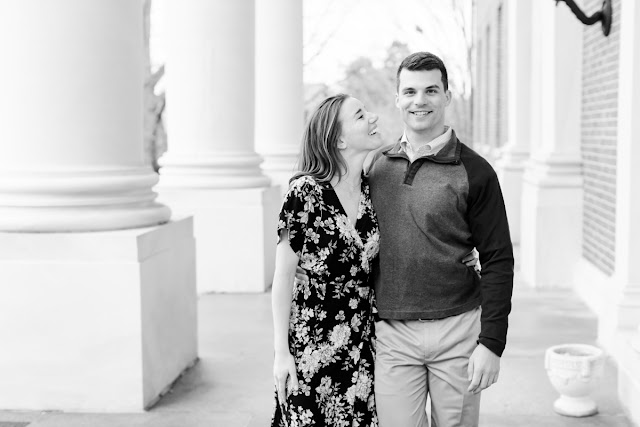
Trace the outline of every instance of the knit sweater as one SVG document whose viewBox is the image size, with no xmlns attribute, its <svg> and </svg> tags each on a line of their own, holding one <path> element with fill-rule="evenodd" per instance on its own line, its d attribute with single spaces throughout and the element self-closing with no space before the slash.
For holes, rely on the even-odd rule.
<svg viewBox="0 0 640 427">
<path fill-rule="evenodd" d="M 486 160 L 458 140 L 454 132 L 448 143 L 434 156 L 421 156 L 411 163 L 398 142 L 383 150 L 374 158 L 369 174 L 371 197 L 378 216 L 380 231 L 379 265 L 374 277 L 379 316 L 383 319 L 438 319 L 464 313 L 481 305 L 481 330 L 479 341 L 497 355 L 501 355 L 505 346 L 513 283 L 513 252 L 503 198 L 496 174 Z M 474 248 L 478 250 L 482 267 L 482 278 L 478 277 L 472 268 L 464 265 L 460 260 Z"/>
</svg>

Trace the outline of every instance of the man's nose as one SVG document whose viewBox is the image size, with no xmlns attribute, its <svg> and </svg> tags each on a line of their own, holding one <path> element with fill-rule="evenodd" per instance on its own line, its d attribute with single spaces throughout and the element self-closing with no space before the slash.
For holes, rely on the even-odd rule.
<svg viewBox="0 0 640 427">
<path fill-rule="evenodd" d="M 414 98 L 414 103 L 417 105 L 425 105 L 427 102 L 427 98 L 425 93 L 421 91 L 417 93 L 416 94 Z"/>
</svg>

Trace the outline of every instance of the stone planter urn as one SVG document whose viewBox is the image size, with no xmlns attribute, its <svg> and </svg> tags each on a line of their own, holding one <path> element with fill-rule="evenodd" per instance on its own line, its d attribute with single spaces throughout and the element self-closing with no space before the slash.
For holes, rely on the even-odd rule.
<svg viewBox="0 0 640 427">
<path fill-rule="evenodd" d="M 545 367 L 549 378 L 553 386 L 560 394 L 560 398 L 554 402 L 554 408 L 557 413 L 565 416 L 580 417 L 591 416 L 598 412 L 596 402 L 588 396 L 596 387 L 603 373 L 604 359 L 604 354 L 602 350 L 593 346 L 582 344 L 563 344 L 547 348 L 545 356 Z"/>
</svg>

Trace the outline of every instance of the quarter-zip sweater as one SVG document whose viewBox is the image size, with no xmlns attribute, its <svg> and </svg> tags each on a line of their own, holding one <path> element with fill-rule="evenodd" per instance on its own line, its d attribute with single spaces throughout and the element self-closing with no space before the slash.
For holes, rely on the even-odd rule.
<svg viewBox="0 0 640 427">
<path fill-rule="evenodd" d="M 486 160 L 458 140 L 453 131 L 450 141 L 434 156 L 420 156 L 411 163 L 398 142 L 381 151 L 374 159 L 369 171 L 371 198 L 378 217 L 380 232 L 379 265 L 374 275 L 377 304 L 380 319 L 418 320 L 432 320 L 457 315 L 481 306 L 481 332 L 478 341 L 500 357 L 505 347 L 513 284 L 513 251 L 504 203 L 496 173 Z M 460 260 L 474 248 L 478 249 L 482 270 L 481 279 Z"/>
</svg>

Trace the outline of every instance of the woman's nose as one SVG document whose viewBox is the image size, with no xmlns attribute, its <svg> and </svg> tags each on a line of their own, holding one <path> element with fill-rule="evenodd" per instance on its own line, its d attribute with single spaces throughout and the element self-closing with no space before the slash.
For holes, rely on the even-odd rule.
<svg viewBox="0 0 640 427">
<path fill-rule="evenodd" d="M 369 119 L 369 123 L 375 123 L 378 119 L 378 115 L 374 113 L 368 113 L 370 114 Z"/>
</svg>

